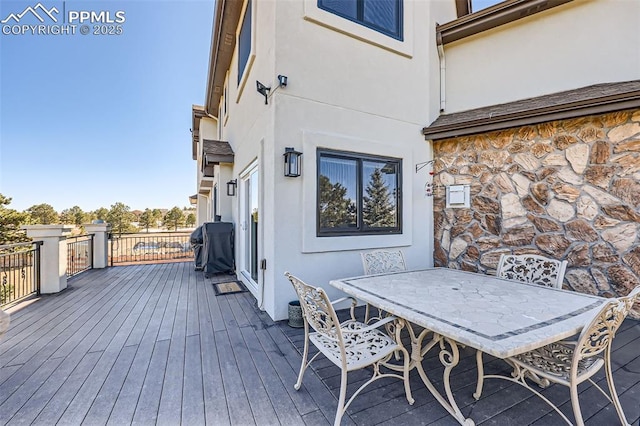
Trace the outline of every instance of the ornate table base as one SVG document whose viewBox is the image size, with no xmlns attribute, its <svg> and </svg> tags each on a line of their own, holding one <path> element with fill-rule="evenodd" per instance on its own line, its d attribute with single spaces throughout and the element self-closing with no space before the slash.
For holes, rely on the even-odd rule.
<svg viewBox="0 0 640 426">
<path fill-rule="evenodd" d="M 459 362 L 459 351 L 457 342 L 432 331 L 423 329 L 417 336 L 412 326 L 402 319 L 397 319 L 392 326 L 388 327 L 388 332 L 395 337 L 395 340 L 401 344 L 401 335 L 402 329 L 406 328 L 409 334 L 411 341 L 411 361 L 409 367 L 410 370 L 416 368 L 423 382 L 429 391 L 444 408 L 461 424 L 467 426 L 474 426 L 475 422 L 470 418 L 466 418 L 459 409 L 453 395 L 450 384 L 450 375 L 452 370 Z M 422 361 L 427 353 L 435 347 L 439 347 L 439 359 L 444 367 L 443 380 L 445 396 L 436 388 L 428 377 L 422 365 Z M 400 366 L 392 364 L 384 364 L 388 368 L 399 371 Z M 430 332 L 433 336 L 425 343 L 425 339 Z"/>
</svg>

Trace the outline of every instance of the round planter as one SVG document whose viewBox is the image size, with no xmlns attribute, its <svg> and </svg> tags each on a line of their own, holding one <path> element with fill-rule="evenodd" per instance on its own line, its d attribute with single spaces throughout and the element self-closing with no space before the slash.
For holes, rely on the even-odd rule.
<svg viewBox="0 0 640 426">
<path fill-rule="evenodd" d="M 295 328 L 300 328 L 304 326 L 304 322 L 302 312 L 302 306 L 301 308 L 300 303 L 298 300 L 289 302 L 288 307 L 288 326 Z"/>
</svg>

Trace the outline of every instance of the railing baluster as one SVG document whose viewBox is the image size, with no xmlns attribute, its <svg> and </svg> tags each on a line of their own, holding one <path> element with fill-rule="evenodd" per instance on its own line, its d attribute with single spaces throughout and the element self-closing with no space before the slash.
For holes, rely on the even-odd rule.
<svg viewBox="0 0 640 426">
<path fill-rule="evenodd" d="M 38 241 L 36 242 L 20 243 L 0 246 L 0 306 L 7 305 L 21 300 L 35 294 L 40 295 L 40 247 L 42 242 Z"/>
<path fill-rule="evenodd" d="M 190 244 L 190 232 L 161 232 L 163 233 L 135 234 L 123 234 L 113 235 L 111 239 L 110 261 L 110 265 L 140 263 L 153 263 L 165 261 L 184 260 L 188 260 L 193 259 L 193 250 Z"/>
<path fill-rule="evenodd" d="M 93 234 L 89 234 L 87 235 L 82 235 L 70 238 L 67 239 L 67 276 L 71 277 L 93 268 L 93 258 L 92 254 L 93 246 Z"/>
</svg>

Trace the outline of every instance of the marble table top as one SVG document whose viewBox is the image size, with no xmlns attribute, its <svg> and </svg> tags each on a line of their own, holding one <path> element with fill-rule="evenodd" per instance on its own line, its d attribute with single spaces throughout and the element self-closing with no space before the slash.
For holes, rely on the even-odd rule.
<svg viewBox="0 0 640 426">
<path fill-rule="evenodd" d="M 501 358 L 509 357 L 577 334 L 607 300 L 600 297 L 502 279 L 487 275 L 445 268 L 436 268 L 424 270 L 392 273 L 332 280 L 330 284 L 348 294 L 402 318 L 466 345 Z"/>
</svg>

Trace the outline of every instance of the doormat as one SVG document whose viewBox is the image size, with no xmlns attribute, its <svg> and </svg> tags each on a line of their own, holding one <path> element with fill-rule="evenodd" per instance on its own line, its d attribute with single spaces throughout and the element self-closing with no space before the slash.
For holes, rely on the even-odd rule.
<svg viewBox="0 0 640 426">
<path fill-rule="evenodd" d="M 223 282 L 219 283 L 214 283 L 213 285 L 216 296 L 231 294 L 239 293 L 248 291 L 241 281 L 234 280 L 234 281 Z"/>
</svg>

